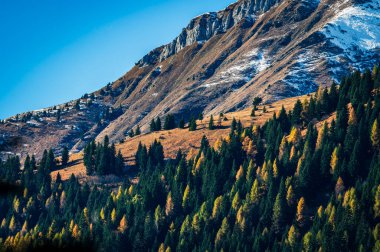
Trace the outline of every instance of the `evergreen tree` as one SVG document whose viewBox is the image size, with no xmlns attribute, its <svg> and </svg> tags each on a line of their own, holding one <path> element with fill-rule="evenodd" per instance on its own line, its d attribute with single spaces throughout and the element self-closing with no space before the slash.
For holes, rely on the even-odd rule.
<svg viewBox="0 0 380 252">
<path fill-rule="evenodd" d="M 68 164 L 69 158 L 69 152 L 67 147 L 65 146 L 62 151 L 61 158 L 61 160 L 62 166 L 66 166 Z"/>
<path fill-rule="evenodd" d="M 371 139 L 372 145 L 374 148 L 374 149 L 378 151 L 380 148 L 380 132 L 378 124 L 378 120 L 376 119 L 373 124 L 371 130 Z"/>
<path fill-rule="evenodd" d="M 150 123 L 150 131 L 153 132 L 157 130 L 156 128 L 156 124 L 154 119 L 152 119 Z"/>
<path fill-rule="evenodd" d="M 201 121 L 202 123 L 203 121 L 203 117 L 204 119 L 203 113 L 199 113 L 198 116 L 198 118 L 197 119 Z"/>
<path fill-rule="evenodd" d="M 159 131 L 162 129 L 161 122 L 160 118 L 158 116 L 155 124 L 155 127 L 158 132 Z"/>
<path fill-rule="evenodd" d="M 255 117 L 255 109 L 252 109 L 250 116 L 253 117 Z"/>
<path fill-rule="evenodd" d="M 192 118 L 189 123 L 189 131 L 195 131 L 197 126 L 196 121 L 194 118 Z"/>
<path fill-rule="evenodd" d="M 180 129 L 184 129 L 185 127 L 185 121 L 183 117 L 182 116 L 179 122 L 178 126 Z"/>
<path fill-rule="evenodd" d="M 257 106 L 262 102 L 262 98 L 260 97 L 255 97 L 253 100 L 252 104 L 254 108 L 252 109 L 257 110 Z"/>
<path fill-rule="evenodd" d="M 210 118 L 209 125 L 208 123 L 208 128 L 209 130 L 213 130 L 214 128 L 214 124 L 213 115 L 211 115 Z"/>
<path fill-rule="evenodd" d="M 174 116 L 172 114 L 168 114 L 165 118 L 164 126 L 164 130 L 170 130 L 175 128 L 176 126 L 176 124 Z"/>
<path fill-rule="evenodd" d="M 141 134 L 140 127 L 138 124 L 135 131 L 135 135 L 137 136 Z"/>
<path fill-rule="evenodd" d="M 273 208 L 273 218 L 272 216 L 273 223 L 273 227 L 276 234 L 280 234 L 282 233 L 282 229 L 286 220 L 285 219 L 285 213 L 286 211 L 285 206 L 286 208 L 285 187 L 284 181 L 282 178 L 280 186 L 278 194 L 277 194 Z"/>
<path fill-rule="evenodd" d="M 292 124 L 295 125 L 299 125 L 301 122 L 301 114 L 303 109 L 301 101 L 298 99 L 295 104 L 293 109 L 292 118 Z"/>
<path fill-rule="evenodd" d="M 131 138 L 135 136 L 135 134 L 133 130 L 134 129 L 131 129 L 128 134 L 129 137 Z"/>
</svg>

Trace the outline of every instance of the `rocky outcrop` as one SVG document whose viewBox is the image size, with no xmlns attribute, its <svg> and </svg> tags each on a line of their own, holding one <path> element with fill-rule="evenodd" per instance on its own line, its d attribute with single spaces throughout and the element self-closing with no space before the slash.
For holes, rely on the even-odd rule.
<svg viewBox="0 0 380 252">
<path fill-rule="evenodd" d="M 269 10 L 273 6 L 284 0 L 241 0 L 227 7 L 225 10 L 217 12 L 210 12 L 199 16 L 191 20 L 188 26 L 182 30 L 179 36 L 175 38 L 172 42 L 164 46 L 158 48 L 154 50 L 141 59 L 137 64 L 140 67 L 160 62 L 177 53 L 185 47 L 193 44 L 197 42 L 203 43 L 215 35 L 225 32 L 239 22 L 246 18 L 255 20 L 257 16 Z"/>
</svg>

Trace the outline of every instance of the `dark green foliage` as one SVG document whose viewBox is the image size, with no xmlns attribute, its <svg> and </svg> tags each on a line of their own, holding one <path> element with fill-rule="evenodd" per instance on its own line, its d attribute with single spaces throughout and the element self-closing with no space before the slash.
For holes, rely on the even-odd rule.
<svg viewBox="0 0 380 252">
<path fill-rule="evenodd" d="M 62 166 L 66 166 L 69 160 L 69 152 L 67 147 L 65 146 L 62 151 L 61 158 L 61 162 Z"/>
<path fill-rule="evenodd" d="M 298 99 L 295 104 L 292 113 L 293 111 L 292 116 L 292 123 L 296 125 L 300 124 L 301 122 L 301 114 L 303 109 L 301 101 Z"/>
<path fill-rule="evenodd" d="M 59 122 L 61 118 L 61 109 L 58 109 L 57 112 L 56 116 L 57 122 Z"/>
<path fill-rule="evenodd" d="M 138 124 L 135 131 L 135 136 L 137 136 L 141 134 L 140 126 Z"/>
<path fill-rule="evenodd" d="M 156 121 L 153 119 L 151 120 L 150 125 L 150 131 L 152 132 L 156 131 L 160 131 L 162 129 L 161 125 L 161 121 L 159 117 L 158 116 Z"/>
<path fill-rule="evenodd" d="M 203 113 L 199 113 L 198 116 L 198 118 L 197 119 L 201 121 L 203 121 L 204 115 L 203 117 Z"/>
<path fill-rule="evenodd" d="M 195 131 L 197 126 L 196 121 L 197 120 L 193 117 L 192 117 L 189 123 L 189 131 Z"/>
<path fill-rule="evenodd" d="M 253 117 L 255 117 L 255 109 L 252 109 L 250 116 Z"/>
<path fill-rule="evenodd" d="M 182 117 L 179 122 L 178 127 L 178 128 L 183 129 L 185 126 L 185 121 L 183 117 Z"/>
<path fill-rule="evenodd" d="M 135 136 L 135 134 L 132 128 L 128 133 L 128 136 L 131 138 Z"/>
<path fill-rule="evenodd" d="M 115 145 L 109 145 L 109 140 L 107 135 L 104 139 L 103 144 L 97 144 L 93 141 L 86 145 L 84 152 L 84 156 L 83 158 L 86 169 L 86 173 L 89 175 L 97 174 L 98 175 L 117 174 L 121 174 L 124 166 L 124 161 L 122 157 L 120 151 L 116 156 Z"/>
<path fill-rule="evenodd" d="M 17 234 L 19 240 L 16 245 L 36 248 L 40 244 L 53 244 L 59 247 L 90 242 L 100 251 L 160 251 L 168 249 L 174 251 L 378 251 L 380 243 L 380 158 L 371 128 L 375 121 L 380 119 L 380 96 L 371 92 L 380 79 L 379 74 L 361 74 L 356 72 L 346 78 L 338 89 L 334 86 L 320 92 L 321 96 L 312 96 L 309 103 L 296 103 L 293 110 L 288 112 L 283 109 L 261 127 L 244 129 L 240 121 L 233 119 L 229 136 L 215 150 L 203 135 L 197 156 L 188 160 L 180 150 L 174 159 L 165 159 L 161 143 L 155 141 L 148 147 L 140 143 L 135 156 L 139 180 L 133 187 L 127 182 L 119 188 L 81 185 L 74 176 L 65 182 L 58 176 L 53 184 L 49 175 L 55 165 L 53 151 L 45 151 L 38 165 L 33 157 L 26 157 L 22 171 L 18 158 L 14 157 L 0 163 L 0 176 L 10 181 L 18 181 L 28 189 L 26 196 L 7 195 L 0 198 L 0 219 L 3 224 L 0 229 L 0 247 L 7 249 L 12 247 L 6 239 Z M 84 161 L 90 173 L 105 174 L 111 170 L 118 174 L 122 167 L 122 157 L 105 137 L 103 144 L 89 143 L 85 149 Z M 317 129 L 313 119 L 326 118 L 336 111 L 336 120 Z M 21 231 L 27 219 L 27 231 Z M 32 237 L 30 242 L 24 237 Z"/>
<path fill-rule="evenodd" d="M 156 126 L 155 121 L 153 118 L 150 123 L 150 131 L 152 132 L 156 131 Z"/>
<path fill-rule="evenodd" d="M 159 131 L 162 129 L 161 122 L 160 118 L 158 117 L 155 124 L 156 130 Z"/>
<path fill-rule="evenodd" d="M 208 128 L 209 130 L 213 130 L 215 128 L 214 123 L 213 115 L 211 115 L 210 118 L 209 125 L 208 123 Z"/>
<path fill-rule="evenodd" d="M 257 106 L 262 102 L 262 98 L 260 97 L 255 97 L 252 103 L 252 104 L 254 108 L 252 109 L 257 110 Z"/>
<path fill-rule="evenodd" d="M 170 130 L 176 128 L 176 124 L 174 115 L 170 114 L 168 114 L 165 118 L 164 126 L 164 130 Z"/>
<path fill-rule="evenodd" d="M 77 100 L 75 103 L 74 107 L 76 110 L 80 110 L 80 100 Z"/>
</svg>

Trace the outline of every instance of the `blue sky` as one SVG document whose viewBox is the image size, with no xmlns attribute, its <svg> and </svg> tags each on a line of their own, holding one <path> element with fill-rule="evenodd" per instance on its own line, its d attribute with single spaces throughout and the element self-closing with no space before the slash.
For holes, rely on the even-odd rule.
<svg viewBox="0 0 380 252">
<path fill-rule="evenodd" d="M 79 97 L 85 93 L 94 91 L 121 76 L 126 72 L 143 56 L 156 47 L 170 42 L 193 17 L 205 12 L 223 9 L 235 0 L 109 0 L 105 1 L 95 0 L 68 0 L 62 1 L 40 0 L 19 0 L 13 1 L 5 0 L 0 2 L 0 118 L 5 118 L 18 113 L 41 108 L 65 102 Z"/>
</svg>

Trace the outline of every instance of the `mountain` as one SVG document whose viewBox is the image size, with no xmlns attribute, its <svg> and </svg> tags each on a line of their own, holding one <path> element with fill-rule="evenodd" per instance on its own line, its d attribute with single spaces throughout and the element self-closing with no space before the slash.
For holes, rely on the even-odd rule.
<svg viewBox="0 0 380 252">
<path fill-rule="evenodd" d="M 140 125 L 143 131 L 147 131 L 151 119 L 173 113 L 178 119 L 182 116 L 186 119 L 201 112 L 207 115 L 233 111 L 250 106 L 254 97 L 261 96 L 264 102 L 270 102 L 287 97 L 305 94 L 315 91 L 319 85 L 329 85 L 354 69 L 362 70 L 373 66 L 380 56 L 380 3 L 376 0 L 247 0 L 240 0 L 221 11 L 207 13 L 193 19 L 171 43 L 155 49 L 138 61 L 135 66 L 122 77 L 93 94 L 80 100 L 82 104 L 78 109 L 73 109 L 76 101 L 46 110 L 28 113 L 8 119 L 0 126 L 2 152 L 42 154 L 42 149 L 53 146 L 57 152 L 62 146 L 67 145 L 74 151 L 82 149 L 87 140 L 96 137 L 100 142 L 107 134 L 113 142 L 122 140 L 133 127 Z M 58 114 L 58 107 L 60 108 L 59 120 L 50 120 Z M 91 107 L 87 106 L 87 102 L 92 103 Z M 36 123 L 36 118 L 41 121 Z M 50 132 L 48 138 L 46 132 Z"/>
<path fill-rule="evenodd" d="M 0 180 L 0 247 L 2 251 L 64 251 L 72 249 L 86 251 L 322 251 L 380 251 L 380 72 L 377 64 L 372 71 L 357 72 L 347 75 L 339 88 L 334 84 L 313 94 L 283 100 L 270 104 L 223 115 L 212 127 L 212 118 L 203 118 L 210 123 L 197 122 L 197 127 L 163 130 L 136 136 L 115 147 L 106 136 L 101 144 L 91 141 L 80 154 L 71 155 L 69 163 L 56 161 L 52 151 L 45 152 L 41 160 L 27 157 L 22 167 L 17 156 L 0 163 L 0 176 L 7 184 Z M 184 143 L 186 148 L 193 148 L 195 152 L 186 154 L 179 147 Z M 72 174 L 73 169 L 79 170 L 81 165 L 83 172 Z M 122 162 L 133 160 L 133 164 L 126 166 Z"/>
</svg>

